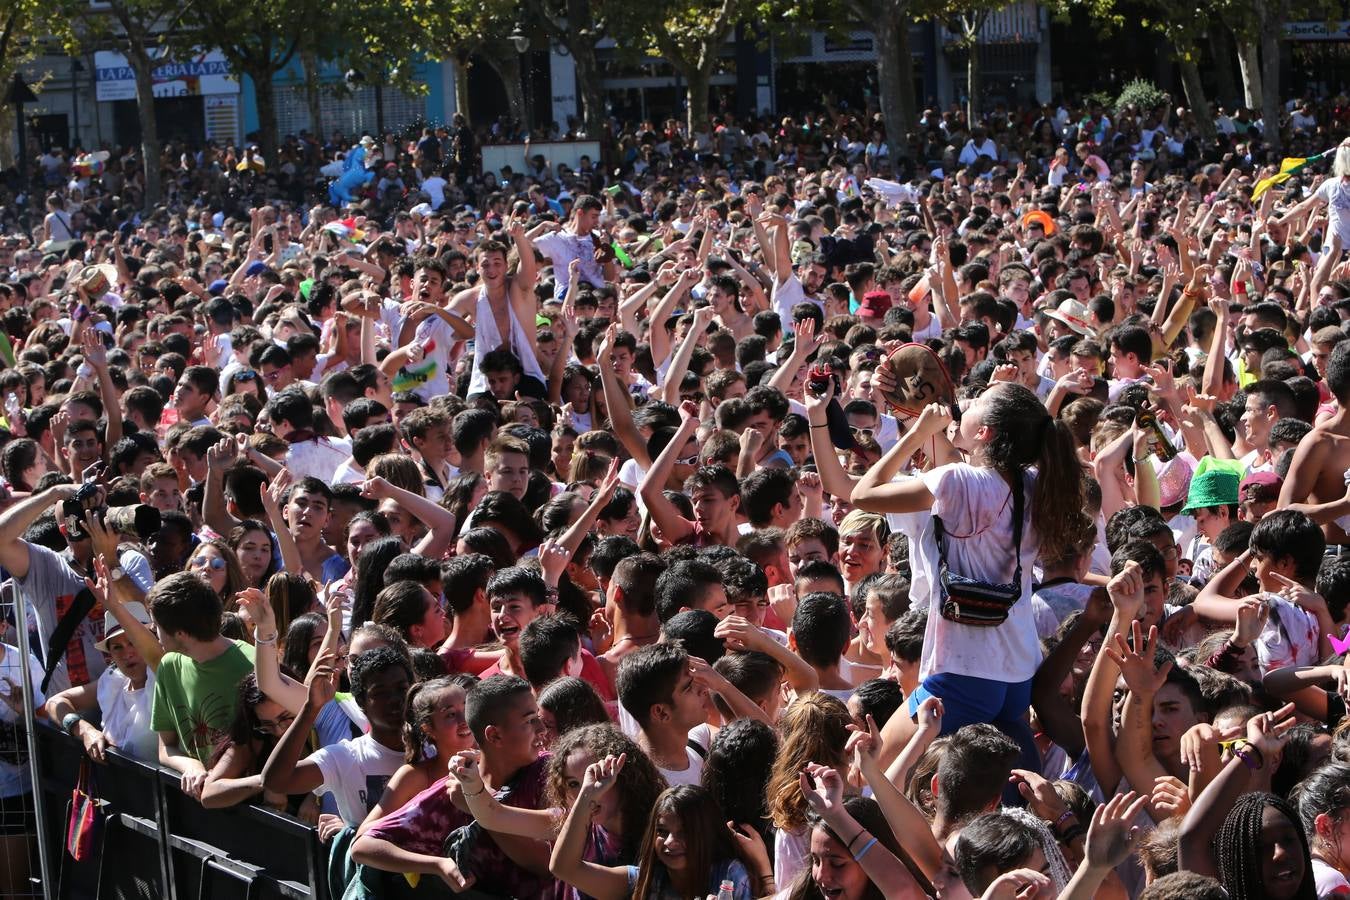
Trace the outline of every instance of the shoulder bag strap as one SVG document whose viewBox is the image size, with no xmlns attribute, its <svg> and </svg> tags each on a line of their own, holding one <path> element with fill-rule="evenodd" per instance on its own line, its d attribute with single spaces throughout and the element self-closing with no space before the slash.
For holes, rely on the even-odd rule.
<svg viewBox="0 0 1350 900">
<path fill-rule="evenodd" d="M 1022 471 L 1019 469 L 1015 474 L 1012 490 L 1013 500 L 1013 549 L 1016 565 L 1014 576 L 1014 583 L 1020 587 L 1022 580 L 1022 570 L 1021 547 L 1023 532 L 1024 502 L 1024 484 Z"/>
</svg>

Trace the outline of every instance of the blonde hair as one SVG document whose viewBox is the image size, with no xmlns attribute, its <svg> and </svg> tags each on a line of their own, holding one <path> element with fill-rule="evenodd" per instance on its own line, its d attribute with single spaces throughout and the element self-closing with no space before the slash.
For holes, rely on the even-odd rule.
<svg viewBox="0 0 1350 900">
<path fill-rule="evenodd" d="M 838 533 L 841 537 L 861 531 L 870 531 L 880 544 L 884 544 L 891 532 L 884 515 L 859 509 L 854 509 L 848 513 L 840 523 L 838 529 Z"/>
<path fill-rule="evenodd" d="M 799 776 L 805 765 L 812 762 L 829 766 L 842 767 L 845 763 L 844 749 L 848 738 L 848 726 L 852 721 L 846 705 L 830 695 L 814 692 L 798 697 L 784 714 L 780 723 L 781 739 L 766 788 L 769 814 L 775 826 L 786 831 L 798 831 L 806 826 L 808 805 L 801 791 Z"/>
<path fill-rule="evenodd" d="M 1350 176 L 1350 143 L 1343 141 L 1337 148 L 1334 159 L 1333 168 L 1333 174 L 1337 177 L 1345 178 Z"/>
</svg>

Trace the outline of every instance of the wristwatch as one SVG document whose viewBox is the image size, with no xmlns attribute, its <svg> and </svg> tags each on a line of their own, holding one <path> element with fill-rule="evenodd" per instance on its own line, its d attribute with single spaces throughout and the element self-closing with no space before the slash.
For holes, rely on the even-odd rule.
<svg viewBox="0 0 1350 900">
<path fill-rule="evenodd" d="M 126 576 L 125 570 L 119 566 L 114 566 L 109 572 L 109 578 L 113 581 L 118 581 L 122 579 Z"/>
<path fill-rule="evenodd" d="M 61 724 L 62 730 L 69 734 L 73 735 L 75 727 L 82 721 L 82 717 L 77 712 L 70 712 L 63 717 Z"/>
</svg>

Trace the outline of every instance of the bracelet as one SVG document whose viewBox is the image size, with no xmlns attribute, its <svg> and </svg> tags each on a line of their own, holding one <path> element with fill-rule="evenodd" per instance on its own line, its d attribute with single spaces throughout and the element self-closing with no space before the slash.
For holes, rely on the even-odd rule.
<svg viewBox="0 0 1350 900">
<path fill-rule="evenodd" d="M 1070 809 L 1066 809 L 1055 821 L 1052 826 L 1052 829 L 1057 831 L 1068 819 L 1075 817 L 1075 813 Z"/>
<path fill-rule="evenodd" d="M 812 425 L 808 426 L 812 429 L 821 428 L 828 428 L 828 423 L 824 423 L 826 424 Z"/>
<path fill-rule="evenodd" d="M 862 859 L 873 846 L 878 842 L 876 837 L 872 837 L 853 858 L 857 862 L 861 862 Z"/>
<path fill-rule="evenodd" d="M 63 731 L 73 736 L 75 727 L 84 719 L 76 712 L 70 712 L 64 716 L 61 722 L 61 727 Z"/>
<path fill-rule="evenodd" d="M 462 795 L 466 798 L 472 797 L 476 797 L 485 793 L 487 789 L 484 783 L 481 789 L 477 792 L 471 794 L 465 793 Z"/>
<path fill-rule="evenodd" d="M 269 638 L 262 638 L 255 635 L 254 640 L 254 645 L 274 645 L 277 641 L 278 635 L 275 631 Z"/>
<path fill-rule="evenodd" d="M 860 828 L 859 832 L 846 844 L 846 848 L 851 854 L 853 844 L 863 837 L 867 833 L 867 829 L 865 828 Z"/>
</svg>

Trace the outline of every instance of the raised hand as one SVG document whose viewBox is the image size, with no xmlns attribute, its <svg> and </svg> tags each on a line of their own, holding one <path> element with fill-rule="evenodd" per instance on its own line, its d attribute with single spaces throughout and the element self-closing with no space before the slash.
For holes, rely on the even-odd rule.
<svg viewBox="0 0 1350 900">
<path fill-rule="evenodd" d="M 1142 569 L 1137 562 L 1129 561 L 1120 573 L 1110 579 L 1107 589 L 1110 600 L 1123 621 L 1135 620 L 1143 605 L 1143 584 Z"/>
<path fill-rule="evenodd" d="M 1184 817 L 1192 805 L 1187 785 L 1173 775 L 1156 777 L 1150 800 L 1153 809 L 1164 812 L 1167 818 Z"/>
<path fill-rule="evenodd" d="M 578 800 L 583 796 L 592 803 L 614 787 L 626 761 L 626 753 L 621 753 L 618 757 L 608 756 L 604 759 L 588 766 L 584 774 Z"/>
<path fill-rule="evenodd" d="M 1254 643 L 1262 632 L 1269 617 L 1270 608 L 1266 602 L 1258 597 L 1249 597 L 1240 602 L 1237 610 L 1232 642 L 1236 646 L 1244 648 Z"/>
<path fill-rule="evenodd" d="M 831 767 L 809 762 L 800 775 L 800 784 L 803 795 L 811 809 L 823 817 L 843 810 L 843 782 L 837 770 Z"/>
<path fill-rule="evenodd" d="M 479 753 L 475 750 L 462 750 L 452 757 L 448 765 L 449 770 L 460 784 L 463 794 L 467 796 L 473 796 L 482 792 L 485 786 L 482 780 L 479 764 Z"/>
<path fill-rule="evenodd" d="M 260 589 L 250 587 L 237 593 L 234 598 L 240 609 L 244 611 L 255 624 L 255 634 L 265 637 L 277 631 L 275 613 L 270 602 Z"/>
<path fill-rule="evenodd" d="M 914 425 L 914 429 L 924 435 L 928 436 L 945 433 L 953 421 L 951 410 L 948 405 L 940 403 L 931 403 L 924 407 Z"/>
<path fill-rule="evenodd" d="M 1133 693 L 1154 696 L 1164 683 L 1174 663 L 1170 660 L 1155 669 L 1154 662 L 1158 636 L 1157 626 L 1150 626 L 1147 641 L 1143 640 L 1141 623 L 1137 619 L 1132 622 L 1134 648 L 1130 646 L 1123 634 L 1117 632 L 1114 636 L 1115 646 L 1103 645 L 1103 652 L 1116 663 L 1129 690 Z"/>
<path fill-rule="evenodd" d="M 1022 769 L 1013 769 L 1009 781 L 1016 786 L 1019 793 L 1027 802 L 1029 810 L 1040 819 L 1050 823 L 1055 823 L 1067 808 L 1064 802 L 1054 790 L 1053 783 L 1038 773 Z"/>
<path fill-rule="evenodd" d="M 729 649 L 737 651 L 747 651 L 759 649 L 765 640 L 772 640 L 760 629 L 741 616 L 732 615 L 717 623 L 714 630 L 714 636 L 723 639 Z"/>
<path fill-rule="evenodd" d="M 1134 850 L 1140 835 L 1140 829 L 1131 823 L 1138 817 L 1148 800 L 1147 795 L 1138 795 L 1133 791 L 1111 797 L 1110 801 L 1097 807 L 1093 814 L 1086 838 L 1085 855 L 1088 865 L 1100 871 L 1112 870 L 1126 860 Z"/>
<path fill-rule="evenodd" d="M 316 660 L 306 680 L 307 693 L 307 702 L 316 710 L 321 708 L 335 698 L 337 686 L 337 673 L 333 666 L 334 655 L 331 651 L 324 654 Z"/>
<path fill-rule="evenodd" d="M 1033 900 L 1039 898 L 1050 900 L 1055 892 L 1053 883 L 1047 875 L 1032 869 L 1022 868 L 1003 874 L 993 881 L 981 896 L 980 900 Z"/>
<path fill-rule="evenodd" d="M 995 367 L 991 377 L 991 383 L 1012 383 L 1017 381 L 1019 373 L 1018 367 L 1013 364 L 1001 364 Z"/>
<path fill-rule="evenodd" d="M 543 579 L 547 585 L 556 587 L 561 576 L 572 558 L 572 553 L 566 546 L 549 538 L 538 549 L 538 559 L 542 572 Z"/>
</svg>

